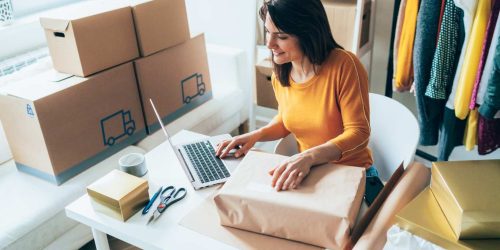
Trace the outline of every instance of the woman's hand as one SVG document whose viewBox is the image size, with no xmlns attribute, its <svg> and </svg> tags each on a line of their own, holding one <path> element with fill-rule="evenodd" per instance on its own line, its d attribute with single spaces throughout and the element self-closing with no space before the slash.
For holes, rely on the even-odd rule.
<svg viewBox="0 0 500 250">
<path fill-rule="evenodd" d="M 312 159 L 308 154 L 300 153 L 292 156 L 284 161 L 279 165 L 268 172 L 272 177 L 272 181 L 271 185 L 278 191 L 282 190 L 295 189 L 302 181 L 308 174 L 313 163 Z"/>
<path fill-rule="evenodd" d="M 260 139 L 261 135 L 259 131 L 255 131 L 234 137 L 230 140 L 225 140 L 217 145 L 216 156 L 222 158 L 226 157 L 231 150 L 239 146 L 239 149 L 234 153 L 234 157 L 238 158 L 244 155 L 254 146 L 256 142 Z"/>
</svg>

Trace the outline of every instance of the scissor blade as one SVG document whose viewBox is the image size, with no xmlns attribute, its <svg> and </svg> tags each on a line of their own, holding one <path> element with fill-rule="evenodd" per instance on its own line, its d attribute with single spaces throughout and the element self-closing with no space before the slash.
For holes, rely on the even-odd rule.
<svg viewBox="0 0 500 250">
<path fill-rule="evenodd" d="M 149 219 L 147 223 L 147 225 L 156 220 L 156 219 L 162 214 L 157 211 L 159 210 L 155 210 L 153 214 Z"/>
</svg>

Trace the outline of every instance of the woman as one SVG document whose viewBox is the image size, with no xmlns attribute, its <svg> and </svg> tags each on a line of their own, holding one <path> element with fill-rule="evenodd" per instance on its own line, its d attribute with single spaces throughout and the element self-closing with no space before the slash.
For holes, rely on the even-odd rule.
<svg viewBox="0 0 500 250">
<path fill-rule="evenodd" d="M 342 49 L 335 41 L 331 33 L 325 10 L 320 0 L 271 0 L 264 3 L 259 12 L 261 18 L 265 23 L 267 47 L 272 51 L 273 67 L 272 84 L 278 104 L 278 114 L 267 126 L 220 143 L 216 152 L 219 157 L 224 158 L 232 148 L 241 147 L 234 153 L 235 157 L 239 157 L 247 153 L 257 141 L 268 141 L 280 139 L 292 132 L 298 140 L 299 152 L 268 172 L 272 177 L 272 186 L 278 191 L 297 187 L 309 172 L 312 166 L 329 162 L 368 168 L 372 165 L 372 156 L 367 146 L 370 134 L 368 88 L 367 74 L 359 60 L 353 54 Z"/>
</svg>

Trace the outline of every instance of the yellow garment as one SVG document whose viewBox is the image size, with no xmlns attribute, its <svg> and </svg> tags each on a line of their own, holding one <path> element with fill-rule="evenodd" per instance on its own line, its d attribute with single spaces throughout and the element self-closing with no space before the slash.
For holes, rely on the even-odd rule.
<svg viewBox="0 0 500 250">
<path fill-rule="evenodd" d="M 278 104 L 278 115 L 274 118 L 277 122 L 282 122 L 285 128 L 296 136 L 300 152 L 320 145 L 329 141 L 335 144 L 342 152 L 341 158 L 333 163 L 353 166 L 368 167 L 373 163 L 371 152 L 367 146 L 370 134 L 370 126 L 369 121 L 370 117 L 368 91 L 368 77 L 366 71 L 357 57 L 351 53 L 340 49 L 334 49 L 313 78 L 303 83 L 296 83 L 290 78 L 290 87 L 283 87 L 273 73 L 272 83 Z"/>
<path fill-rule="evenodd" d="M 491 9 L 491 0 L 479 0 L 473 23 L 471 34 L 469 39 L 459 80 L 455 97 L 455 113 L 456 117 L 462 120 L 466 118 L 469 111 L 469 106 L 473 89 L 481 54 L 483 44 L 485 37 L 487 25 Z"/>
<path fill-rule="evenodd" d="M 469 151 L 473 150 L 475 145 L 477 145 L 477 136 L 478 124 L 479 114 L 477 106 L 475 109 L 471 111 L 468 117 L 467 123 L 466 125 L 464 139 L 463 143 L 465 146 L 465 150 Z"/>
<path fill-rule="evenodd" d="M 419 0 L 408 0 L 406 4 L 405 12 L 404 17 L 400 38 L 398 49 L 398 54 L 396 70 L 394 80 L 394 86 L 395 90 L 400 91 L 406 91 L 410 89 L 413 81 L 413 47 L 414 43 L 417 19 L 418 10 L 419 6 Z"/>
</svg>

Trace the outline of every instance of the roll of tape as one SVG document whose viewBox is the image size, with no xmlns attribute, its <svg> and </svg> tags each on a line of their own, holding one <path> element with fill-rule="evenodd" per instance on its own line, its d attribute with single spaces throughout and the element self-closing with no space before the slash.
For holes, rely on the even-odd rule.
<svg viewBox="0 0 500 250">
<path fill-rule="evenodd" d="M 125 155 L 120 158 L 119 161 L 120 170 L 127 173 L 131 174 L 135 176 L 140 177 L 144 176 L 147 172 L 148 171 L 146 166 L 145 159 L 144 155 L 140 153 L 132 153 Z"/>
</svg>

